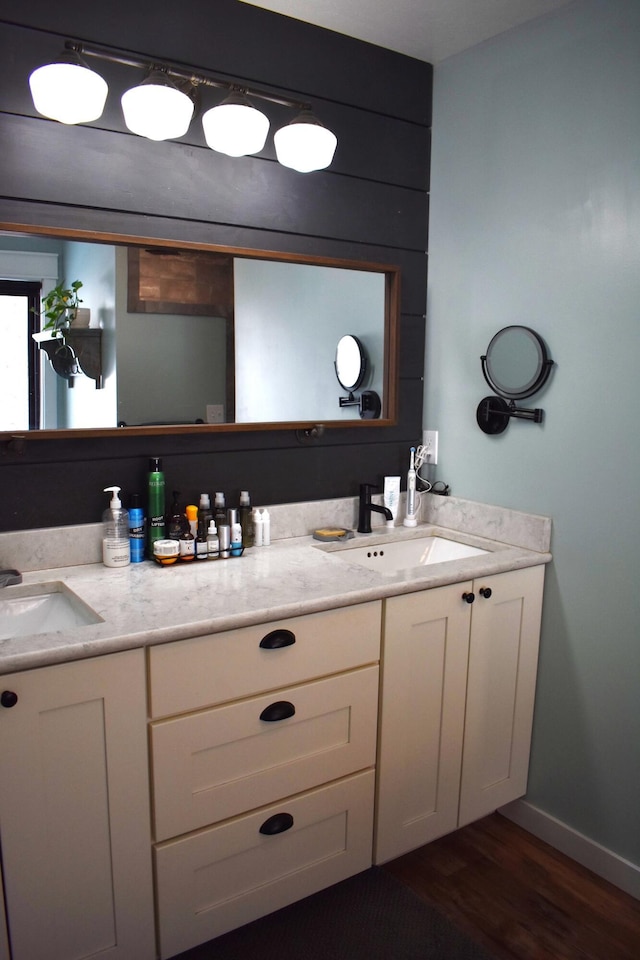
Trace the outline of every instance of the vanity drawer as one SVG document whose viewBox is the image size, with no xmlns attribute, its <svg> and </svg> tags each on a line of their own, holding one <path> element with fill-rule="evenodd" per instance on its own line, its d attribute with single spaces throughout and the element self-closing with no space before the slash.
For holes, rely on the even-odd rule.
<svg viewBox="0 0 640 960">
<path fill-rule="evenodd" d="M 154 851 L 157 883 L 160 951 L 163 960 L 318 891 L 369 867 L 372 853 L 374 772 L 366 771 L 189 836 L 157 845 Z M 270 818 L 280 814 L 288 815 L 292 822 L 288 830 L 270 835 L 259 830 Z"/>
<path fill-rule="evenodd" d="M 380 660 L 381 602 L 377 601 L 335 610 L 149 647 L 150 705 L 152 718 L 188 712 L 321 676 L 344 671 Z M 283 640 L 294 640 L 290 645 L 269 647 L 270 642 L 277 644 Z"/>
<path fill-rule="evenodd" d="M 378 697 L 378 666 L 367 667 L 174 719 L 157 721 L 151 725 L 156 840 L 165 840 L 302 791 L 375 764 Z"/>
</svg>

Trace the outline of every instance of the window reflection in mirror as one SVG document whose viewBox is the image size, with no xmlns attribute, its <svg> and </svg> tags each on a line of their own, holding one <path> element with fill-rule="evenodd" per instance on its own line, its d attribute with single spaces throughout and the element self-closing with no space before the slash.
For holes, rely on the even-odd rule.
<svg viewBox="0 0 640 960">
<path fill-rule="evenodd" d="M 305 263 L 289 254 L 280 261 L 234 253 L 232 305 L 225 307 L 218 290 L 209 303 L 183 308 L 185 298 L 177 281 L 142 307 L 131 301 L 131 248 L 140 253 L 144 248 L 101 242 L 99 238 L 73 239 L 2 232 L 0 236 L 0 276 L 22 279 L 41 278 L 43 294 L 59 280 L 82 279 L 82 305 L 91 308 L 91 326 L 102 329 L 102 389 L 96 389 L 95 381 L 83 375 L 74 378 L 73 388 L 54 374 L 41 351 L 43 381 L 41 425 L 47 429 L 111 429 L 123 424 L 133 427 L 203 423 L 274 424 L 321 422 L 336 424 L 358 418 L 357 411 L 338 408 L 335 390 L 335 344 L 346 332 L 358 334 L 372 363 L 365 386 L 383 396 L 383 418 L 393 412 L 395 337 L 399 270 L 382 265 L 346 263 L 336 261 Z M 169 257 L 195 255 L 190 247 L 162 250 Z M 215 249 L 197 252 L 198 259 L 226 257 Z M 15 429 L 0 420 L 0 430 Z"/>
</svg>

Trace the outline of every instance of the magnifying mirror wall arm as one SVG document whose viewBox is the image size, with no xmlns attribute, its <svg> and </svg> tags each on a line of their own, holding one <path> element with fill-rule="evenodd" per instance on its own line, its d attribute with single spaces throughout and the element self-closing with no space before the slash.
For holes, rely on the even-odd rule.
<svg viewBox="0 0 640 960">
<path fill-rule="evenodd" d="M 495 396 L 484 397 L 477 408 L 477 418 L 479 426 L 484 430 L 483 424 L 490 426 L 495 420 L 500 425 L 504 424 L 503 430 L 508 422 L 509 418 L 515 418 L 529 420 L 539 423 L 543 422 L 544 410 L 539 408 L 532 409 L 520 408 L 515 405 L 514 401 L 507 402 L 502 398 Z M 484 432 L 503 432 L 496 429 L 489 429 Z"/>
<path fill-rule="evenodd" d="M 530 328 L 516 325 L 512 325 L 501 330 L 493 337 L 486 354 L 480 357 L 484 379 L 487 383 L 498 395 L 488 396 L 481 400 L 476 411 L 476 422 L 484 433 L 496 435 L 505 431 L 511 418 L 530 420 L 536 423 L 543 422 L 544 412 L 541 408 L 529 409 L 516 406 L 516 400 L 521 400 L 531 396 L 540 390 L 548 380 L 554 361 L 549 357 L 546 345 L 541 337 Z M 510 382 L 508 377 L 502 376 L 503 370 L 497 370 L 494 365 L 495 356 L 489 356 L 501 339 L 504 345 L 505 337 L 512 337 L 511 351 L 508 358 L 515 360 L 513 352 L 513 336 L 524 338 L 525 343 L 534 345 L 536 354 L 534 367 L 527 371 L 526 377 L 520 381 Z M 509 371 L 512 377 L 514 371 Z"/>
<path fill-rule="evenodd" d="M 381 401 L 379 395 L 374 391 L 364 390 L 359 398 L 350 392 L 348 397 L 339 397 L 339 405 L 341 408 L 351 406 L 358 406 L 361 419 L 376 419 L 380 417 L 381 409 Z"/>
</svg>

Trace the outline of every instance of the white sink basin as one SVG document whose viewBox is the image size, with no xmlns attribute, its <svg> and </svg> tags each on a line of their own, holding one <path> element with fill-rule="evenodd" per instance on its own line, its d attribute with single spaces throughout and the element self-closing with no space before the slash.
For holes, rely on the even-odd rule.
<svg viewBox="0 0 640 960">
<path fill-rule="evenodd" d="M 382 573 L 391 574 L 404 570 L 442 562 L 467 558 L 487 554 L 486 550 L 436 536 L 428 536 L 419 538 L 395 541 L 354 548 L 347 548 L 331 553 L 335 557 Z"/>
<path fill-rule="evenodd" d="M 0 598 L 0 640 L 41 633 L 60 631 L 80 626 L 101 622 L 102 618 L 61 582 L 50 582 L 46 583 L 3 588 Z"/>
</svg>

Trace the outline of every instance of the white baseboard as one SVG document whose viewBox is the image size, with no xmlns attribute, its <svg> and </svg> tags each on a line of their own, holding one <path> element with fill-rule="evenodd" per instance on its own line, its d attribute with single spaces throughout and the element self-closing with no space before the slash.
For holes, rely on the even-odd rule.
<svg viewBox="0 0 640 960">
<path fill-rule="evenodd" d="M 517 800 L 499 809 L 500 813 L 598 875 L 636 898 L 640 900 L 640 867 L 614 853 L 524 800 Z"/>
</svg>

